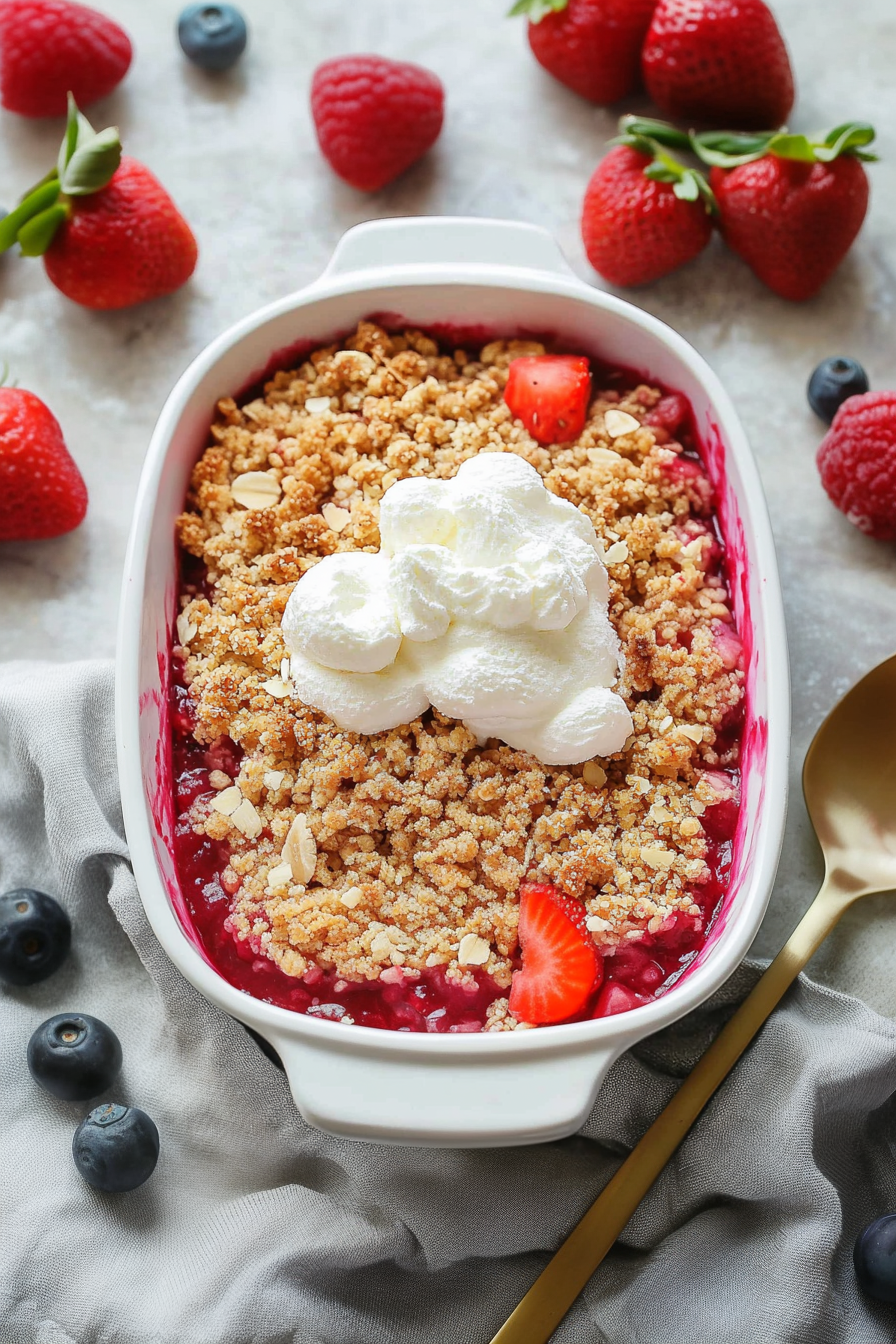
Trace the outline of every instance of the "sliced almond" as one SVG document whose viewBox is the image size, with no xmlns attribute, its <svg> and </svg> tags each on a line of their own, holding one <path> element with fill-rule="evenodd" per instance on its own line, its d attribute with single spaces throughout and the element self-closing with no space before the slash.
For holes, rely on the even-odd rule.
<svg viewBox="0 0 896 1344">
<path fill-rule="evenodd" d="M 281 678 L 277 677 L 268 680 L 261 684 L 261 689 L 265 691 L 276 699 L 283 699 L 292 694 L 293 687 L 291 683 L 285 681 Z"/>
<path fill-rule="evenodd" d="M 254 805 L 247 799 L 243 798 L 236 809 L 230 815 L 230 821 L 241 833 L 249 839 L 254 839 L 261 833 L 263 826 L 261 819 Z"/>
<path fill-rule="evenodd" d="M 355 909 L 360 903 L 363 898 L 363 894 L 360 887 L 352 886 L 344 891 L 339 898 L 340 902 L 349 909 Z"/>
<path fill-rule="evenodd" d="M 484 965 L 490 954 L 490 945 L 485 939 L 473 933 L 468 933 L 460 941 L 458 953 L 458 961 L 460 965 Z"/>
<path fill-rule="evenodd" d="M 605 553 L 603 558 L 606 565 L 611 566 L 623 563 L 628 559 L 629 555 L 628 547 L 626 541 L 618 541 L 613 543 Z"/>
<path fill-rule="evenodd" d="M 288 682 L 290 678 L 291 661 L 288 655 L 281 659 L 280 668 L 280 681 Z"/>
<path fill-rule="evenodd" d="M 264 787 L 270 791 L 277 791 L 281 786 L 285 777 L 285 771 L 266 771 L 263 777 Z"/>
<path fill-rule="evenodd" d="M 587 761 L 583 768 L 583 779 L 588 784 L 600 788 L 606 783 L 607 777 L 606 773 L 602 766 L 594 761 Z"/>
<path fill-rule="evenodd" d="M 230 818 L 244 799 L 238 786 L 232 785 L 219 793 L 211 802 L 212 809 Z"/>
<path fill-rule="evenodd" d="M 672 715 L 666 715 L 658 726 L 658 731 L 661 733 L 666 733 L 673 725 L 674 721 Z"/>
<path fill-rule="evenodd" d="M 294 818 L 282 850 L 282 859 L 290 865 L 294 882 L 306 885 L 314 875 L 317 855 L 317 846 L 305 816 L 300 813 Z"/>
<path fill-rule="evenodd" d="M 251 471 L 240 475 L 231 483 L 231 493 L 234 500 L 243 507 L 253 510 L 267 509 L 278 501 L 282 492 L 280 484 L 269 474 L 259 471 Z"/>
<path fill-rule="evenodd" d="M 605 411 L 604 421 L 607 434 L 612 440 L 631 433 L 641 428 L 640 422 L 633 416 L 625 412 L 614 409 Z"/>
<path fill-rule="evenodd" d="M 680 733 L 695 743 L 702 743 L 704 735 L 703 728 L 697 725 L 684 724 L 679 727 Z"/>
<path fill-rule="evenodd" d="M 592 932 L 603 932 L 610 928 L 610 921 L 596 915 L 591 915 L 585 921 L 587 929 Z"/>
<path fill-rule="evenodd" d="M 648 813 L 648 819 L 658 824 L 664 824 L 674 820 L 674 814 L 661 803 L 654 803 Z"/>
<path fill-rule="evenodd" d="M 268 890 L 273 890 L 284 886 L 288 886 L 293 881 L 291 865 L 284 862 L 279 864 L 269 871 L 267 881 Z"/>
<path fill-rule="evenodd" d="M 322 414 L 330 409 L 330 397 L 314 397 L 306 400 L 305 404 L 305 410 L 311 414 Z"/>
<path fill-rule="evenodd" d="M 594 465 L 602 465 L 610 467 L 618 465 L 623 459 L 621 455 L 612 449 L 601 447 L 596 447 L 587 450 L 586 455 L 589 461 Z"/>
<path fill-rule="evenodd" d="M 675 861 L 675 855 L 670 851 L 659 847 L 649 846 L 641 846 L 640 853 L 642 860 L 654 869 L 669 869 Z"/>
<path fill-rule="evenodd" d="M 321 511 L 323 517 L 329 528 L 336 533 L 340 533 L 347 527 L 351 520 L 350 511 L 331 502 L 323 504 Z"/>
<path fill-rule="evenodd" d="M 191 620 L 186 611 L 182 611 L 177 618 L 176 625 L 179 643 L 182 647 L 188 645 L 196 633 L 198 628 L 195 623 Z"/>
</svg>

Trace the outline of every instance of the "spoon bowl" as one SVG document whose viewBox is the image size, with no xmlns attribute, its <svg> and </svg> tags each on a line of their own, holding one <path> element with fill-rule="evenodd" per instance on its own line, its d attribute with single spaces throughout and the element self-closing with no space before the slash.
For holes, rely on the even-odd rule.
<svg viewBox="0 0 896 1344">
<path fill-rule="evenodd" d="M 874 668 L 848 692 L 822 723 L 808 751 L 803 772 L 803 787 L 808 810 L 824 855 L 826 876 L 822 894 L 836 895 L 847 904 L 860 896 L 896 888 L 896 655 Z"/>
</svg>

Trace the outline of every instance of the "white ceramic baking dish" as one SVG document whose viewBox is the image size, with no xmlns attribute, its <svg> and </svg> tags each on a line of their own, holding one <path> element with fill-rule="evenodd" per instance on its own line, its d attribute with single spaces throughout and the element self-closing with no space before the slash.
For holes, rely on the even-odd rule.
<svg viewBox="0 0 896 1344">
<path fill-rule="evenodd" d="M 636 307 L 585 285 L 573 275 L 550 235 L 536 227 L 494 220 L 418 218 L 366 223 L 347 232 L 319 281 L 245 318 L 209 346 L 184 373 L 161 412 L 140 483 L 124 576 L 118 657 L 117 728 L 123 808 L 134 872 L 150 923 L 173 963 L 209 1000 L 268 1039 L 283 1061 L 296 1103 L 307 1120 L 325 1131 L 358 1139 L 444 1146 L 528 1144 L 567 1136 L 583 1123 L 614 1060 L 640 1039 L 683 1016 L 713 993 L 740 963 L 756 933 L 771 893 L 783 833 L 789 741 L 789 687 L 784 622 L 772 535 L 754 461 L 731 402 L 709 366 L 677 333 Z M 687 394 L 694 409 L 735 569 L 734 600 L 748 655 L 749 691 L 742 812 L 729 895 L 708 944 L 685 976 L 658 1001 L 614 1017 L 515 1033 L 420 1035 L 343 1025 L 299 1015 L 251 997 L 225 982 L 187 935 L 176 913 L 181 901 L 169 846 L 172 815 L 166 696 L 170 639 L 177 587 L 174 521 L 183 504 L 190 470 L 204 447 L 216 399 L 239 392 L 269 367 L 272 354 L 307 340 L 321 342 L 352 330 L 359 318 L 377 313 L 397 314 L 415 326 L 478 327 L 501 334 L 552 332 L 570 349 L 582 349 Z"/>
</svg>

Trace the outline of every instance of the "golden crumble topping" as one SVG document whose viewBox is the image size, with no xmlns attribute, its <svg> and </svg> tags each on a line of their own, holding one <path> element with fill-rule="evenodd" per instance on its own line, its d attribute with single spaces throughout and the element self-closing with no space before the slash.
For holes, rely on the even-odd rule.
<svg viewBox="0 0 896 1344">
<path fill-rule="evenodd" d="M 184 595 L 176 629 L 203 744 L 228 734 L 244 752 L 238 778 L 213 771 L 215 795 L 199 797 L 191 814 L 196 833 L 229 841 L 232 854 L 223 884 L 233 897 L 229 928 L 293 977 L 315 964 L 351 981 L 440 965 L 460 979 L 478 966 L 508 987 L 517 940 L 518 888 L 526 875 L 538 875 L 584 901 L 595 940 L 603 951 L 664 927 L 678 911 L 701 917 L 692 892 L 709 877 L 701 815 L 717 795 L 704 772 L 736 763 L 716 749 L 718 732 L 743 695 L 736 638 L 709 521 L 712 491 L 698 463 L 665 430 L 641 424 L 663 394 L 653 387 L 597 392 L 580 438 L 561 447 L 539 447 L 502 400 L 508 365 L 515 356 L 544 353 L 537 342 L 494 341 L 478 353 L 442 353 L 431 338 L 414 330 L 392 336 L 368 321 L 342 345 L 319 349 L 296 369 L 277 373 L 248 405 L 222 400 L 177 530 L 183 547 L 206 564 L 208 597 Z M 324 555 L 355 549 L 377 551 L 379 499 L 394 481 L 412 475 L 451 477 L 465 459 L 483 450 L 516 452 L 538 469 L 548 489 L 577 505 L 594 523 L 610 575 L 610 614 L 626 663 L 618 688 L 632 712 L 635 730 L 623 752 L 573 767 L 550 767 L 495 740 L 482 749 L 465 726 L 432 711 L 410 724 L 369 737 L 344 731 L 294 697 L 279 622 L 295 582 Z M 488 1030 L 514 1026 L 503 998 L 489 1009 Z"/>
</svg>

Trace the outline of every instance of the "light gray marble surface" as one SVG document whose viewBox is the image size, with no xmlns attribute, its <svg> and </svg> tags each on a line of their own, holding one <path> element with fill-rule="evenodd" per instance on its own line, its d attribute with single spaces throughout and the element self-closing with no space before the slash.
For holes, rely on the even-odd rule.
<svg viewBox="0 0 896 1344">
<path fill-rule="evenodd" d="M 316 277 L 344 229 L 366 218 L 415 213 L 502 216 L 539 223 L 553 230 L 576 270 L 593 284 L 576 226 L 584 187 L 615 124 L 615 114 L 593 108 L 552 80 L 532 59 L 521 23 L 504 20 L 510 0 L 456 0 L 444 5 L 416 0 L 241 0 L 252 27 L 249 51 L 237 69 L 224 77 L 206 77 L 182 59 L 174 35 L 178 0 L 96 0 L 133 35 L 137 59 L 120 91 L 90 111 L 96 125 L 118 122 L 127 151 L 147 163 L 172 193 L 198 235 L 202 257 L 193 282 L 175 296 L 119 314 L 94 314 L 70 304 L 47 282 L 39 261 L 0 259 L 0 352 L 18 380 L 50 403 L 88 482 L 92 504 L 84 527 L 55 542 L 0 546 L 0 657 L 62 660 L 113 653 L 120 574 L 134 493 L 150 432 L 165 396 L 191 357 L 235 319 Z M 818 481 L 813 456 L 823 428 L 806 407 L 804 385 L 813 366 L 826 355 L 847 352 L 864 362 L 876 387 L 896 386 L 896 84 L 896 8 L 891 0 L 774 0 L 792 54 L 801 96 L 791 124 L 810 131 L 855 118 L 875 121 L 883 162 L 871 167 L 873 206 L 859 241 L 831 285 L 811 303 L 793 307 L 773 296 L 717 241 L 692 265 L 630 298 L 681 331 L 715 367 L 734 399 L 758 458 L 778 545 L 790 635 L 794 710 L 792 796 L 780 878 L 755 952 L 774 953 L 817 887 L 821 865 L 802 802 L 798 778 L 806 746 L 823 715 L 855 679 L 896 648 L 896 552 L 864 538 L 829 505 Z M 437 148 L 399 182 L 369 198 L 336 180 L 318 153 L 307 104 L 310 75 L 319 60 L 351 50 L 369 50 L 422 62 L 437 71 L 447 87 L 447 124 Z M 896 1016 L 896 897 L 884 897 L 855 908 L 812 964 L 817 976 Z M 26 121 L 4 112 L 0 117 L 0 192 L 8 205 L 55 160 L 61 124 Z"/>
</svg>

